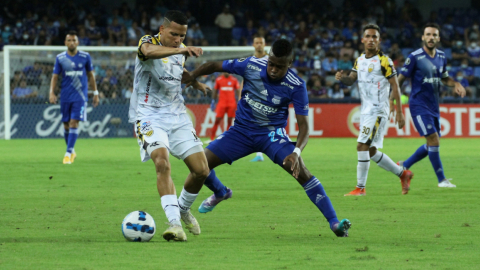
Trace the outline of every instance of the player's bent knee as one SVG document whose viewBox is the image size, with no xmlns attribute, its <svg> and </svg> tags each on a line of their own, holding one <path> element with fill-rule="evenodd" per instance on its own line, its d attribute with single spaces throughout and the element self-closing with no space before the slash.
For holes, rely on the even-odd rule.
<svg viewBox="0 0 480 270">
<path fill-rule="evenodd" d="M 162 173 L 162 174 L 166 173 L 170 171 L 170 164 L 168 160 L 164 158 L 160 157 L 156 157 L 158 158 L 153 159 L 157 173 Z"/>
</svg>

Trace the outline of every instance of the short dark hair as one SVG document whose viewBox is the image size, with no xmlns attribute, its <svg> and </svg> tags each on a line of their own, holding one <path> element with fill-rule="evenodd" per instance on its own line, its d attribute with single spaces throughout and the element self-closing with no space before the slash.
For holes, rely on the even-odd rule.
<svg viewBox="0 0 480 270">
<path fill-rule="evenodd" d="M 183 12 L 176 10 L 170 10 L 165 14 L 164 18 L 165 18 L 163 25 L 164 23 L 164 26 L 168 26 L 171 22 L 174 22 L 180 25 L 186 25 L 188 24 L 188 20 L 185 14 L 183 14 Z"/>
<path fill-rule="evenodd" d="M 374 24 L 368 24 L 364 26 L 363 29 L 363 33 L 368 29 L 372 29 L 378 31 L 379 35 L 381 33 L 380 28 L 378 25 Z"/>
<path fill-rule="evenodd" d="M 288 40 L 284 39 L 277 39 L 272 45 L 271 49 L 273 53 L 276 57 L 286 57 L 288 58 L 293 56 L 293 47 L 291 43 Z"/>
<path fill-rule="evenodd" d="M 426 28 L 429 27 L 436 28 L 440 33 L 440 29 L 441 30 L 439 25 L 436 23 L 428 22 L 430 23 L 427 23 L 424 25 L 422 35 L 424 34 Z"/>
<path fill-rule="evenodd" d="M 66 34 L 69 35 L 73 35 L 71 36 L 76 35 L 77 35 L 77 32 L 73 30 L 71 30 Z"/>
</svg>

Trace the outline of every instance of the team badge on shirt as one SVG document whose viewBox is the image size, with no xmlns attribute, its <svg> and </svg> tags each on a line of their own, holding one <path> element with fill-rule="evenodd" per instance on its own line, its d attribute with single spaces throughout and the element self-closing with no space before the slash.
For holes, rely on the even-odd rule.
<svg viewBox="0 0 480 270">
<path fill-rule="evenodd" d="M 374 65 L 372 62 L 368 67 L 368 71 L 369 73 L 373 71 L 374 67 Z"/>
</svg>

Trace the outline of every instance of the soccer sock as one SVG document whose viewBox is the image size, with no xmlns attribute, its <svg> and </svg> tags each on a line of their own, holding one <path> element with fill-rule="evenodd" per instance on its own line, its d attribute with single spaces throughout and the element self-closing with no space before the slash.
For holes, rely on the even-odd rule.
<svg viewBox="0 0 480 270">
<path fill-rule="evenodd" d="M 377 151 L 375 155 L 371 157 L 372 160 L 377 163 L 377 165 L 386 170 L 391 172 L 400 177 L 401 176 L 403 172 L 403 168 L 395 163 L 391 159 L 390 157 L 383 153 L 379 151 Z"/>
<path fill-rule="evenodd" d="M 307 195 L 310 199 L 317 207 L 322 213 L 325 217 L 329 223 L 331 229 L 334 224 L 339 222 L 337 218 L 336 213 L 331 202 L 319 180 L 313 175 L 309 181 L 302 185 Z"/>
<path fill-rule="evenodd" d="M 68 144 L 69 130 L 70 129 L 64 129 L 64 136 L 66 144 L 67 146 Z"/>
<path fill-rule="evenodd" d="M 195 200 L 197 198 L 198 194 L 193 194 L 186 191 L 184 187 L 178 199 L 178 203 L 180 210 L 181 213 L 189 212 L 188 211 Z"/>
<path fill-rule="evenodd" d="M 227 189 L 216 176 L 215 171 L 211 168 L 210 173 L 206 179 L 205 180 L 204 185 L 208 187 L 211 191 L 213 191 L 216 197 L 217 198 L 221 198 L 225 196 L 227 192 Z"/>
<path fill-rule="evenodd" d="M 210 139 L 213 141 L 215 139 L 216 131 L 217 133 L 218 123 L 215 123 L 213 127 L 212 126 L 211 135 Z"/>
<path fill-rule="evenodd" d="M 445 177 L 443 167 L 440 157 L 439 152 L 439 146 L 429 146 L 428 149 L 428 154 L 430 161 L 437 176 L 438 182 L 444 181 Z"/>
<path fill-rule="evenodd" d="M 420 146 L 413 155 L 408 158 L 408 159 L 404 161 L 403 166 L 408 169 L 409 168 L 419 161 L 426 157 L 428 154 L 428 147 L 425 143 L 425 145 Z"/>
<path fill-rule="evenodd" d="M 357 152 L 358 156 L 357 175 L 357 187 L 360 188 L 365 188 L 368 175 L 368 173 L 370 165 L 370 160 L 369 151 L 359 151 Z"/>
<path fill-rule="evenodd" d="M 164 209 L 166 216 L 168 220 L 171 224 L 180 225 L 181 227 L 180 216 L 180 212 L 178 203 L 176 195 L 165 195 L 161 197 L 161 202 L 163 210 Z"/>
<path fill-rule="evenodd" d="M 258 152 L 257 151 L 256 156 L 263 157 L 263 153 L 262 152 Z"/>
<path fill-rule="evenodd" d="M 78 137 L 78 128 L 70 128 L 68 139 L 67 147 L 67 151 L 68 153 L 72 153 L 74 146 Z"/>
</svg>

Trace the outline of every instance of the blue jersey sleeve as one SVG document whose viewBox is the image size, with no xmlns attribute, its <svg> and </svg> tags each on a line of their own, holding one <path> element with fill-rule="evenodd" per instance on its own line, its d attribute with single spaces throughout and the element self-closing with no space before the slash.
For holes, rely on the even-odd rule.
<svg viewBox="0 0 480 270">
<path fill-rule="evenodd" d="M 57 74 L 57 75 L 61 73 L 62 73 L 62 66 L 60 65 L 58 57 L 57 57 L 55 61 L 54 69 L 53 70 L 53 74 Z"/>
<path fill-rule="evenodd" d="M 89 72 L 93 70 L 93 66 L 90 55 L 91 54 L 87 54 L 87 58 L 86 58 L 87 60 L 85 66 L 87 72 Z"/>
<path fill-rule="evenodd" d="M 416 65 L 416 58 L 411 54 L 410 54 L 405 61 L 404 65 L 401 70 L 400 74 L 401 74 L 406 77 L 410 78 L 411 77 Z"/>
<path fill-rule="evenodd" d="M 296 89 L 297 90 L 292 93 L 292 102 L 294 106 L 295 114 L 299 115 L 303 115 L 307 116 L 309 111 L 309 103 L 307 91 L 306 84 L 304 81 L 302 85 L 297 87 Z"/>
<path fill-rule="evenodd" d="M 243 78 L 245 71 L 246 67 L 251 57 L 247 57 L 249 58 L 244 58 L 231 60 L 227 60 L 223 61 L 222 67 L 224 71 L 232 74 L 236 74 L 242 76 Z"/>
</svg>

